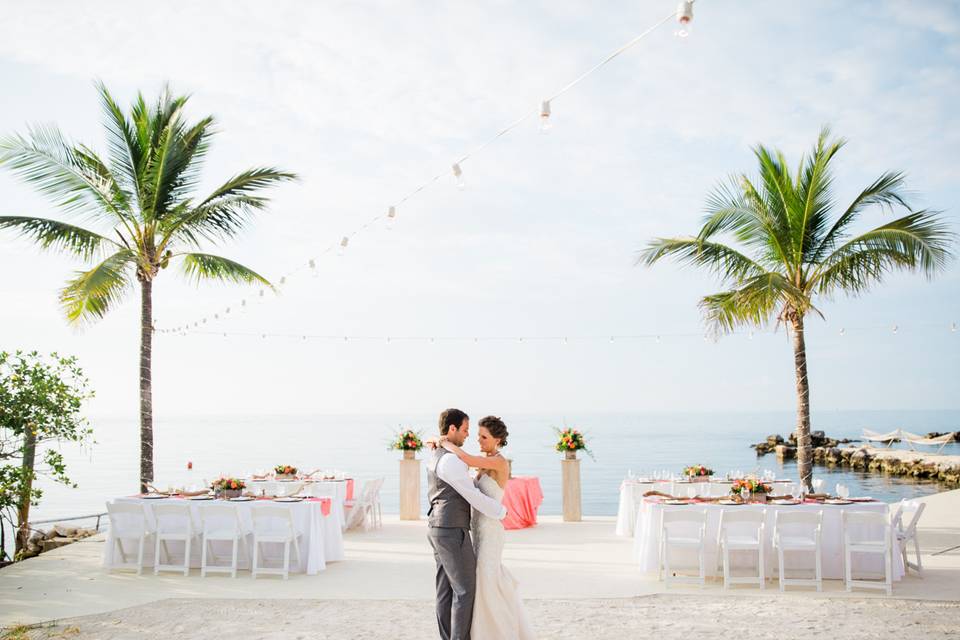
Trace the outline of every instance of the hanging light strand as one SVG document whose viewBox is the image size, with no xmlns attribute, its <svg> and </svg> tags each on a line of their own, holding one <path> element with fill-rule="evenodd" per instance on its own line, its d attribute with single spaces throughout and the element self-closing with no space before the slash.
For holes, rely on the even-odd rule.
<svg viewBox="0 0 960 640">
<path fill-rule="evenodd" d="M 542 118 L 546 108 L 548 129 L 552 103 L 618 57 L 635 46 L 642 40 L 666 23 L 674 19 L 682 21 L 688 8 L 692 19 L 692 0 L 687 0 L 679 4 L 678 8 L 609 54 L 554 93 L 543 100 L 537 109 L 531 110 L 499 130 L 495 134 L 455 160 L 452 166 L 457 185 L 461 190 L 464 186 L 462 165 L 477 154 L 531 118 Z M 400 198 L 384 213 L 377 215 L 343 238 L 350 238 L 383 218 L 387 218 L 388 225 L 396 219 L 396 209 L 427 188 L 448 176 L 449 172 L 440 172 L 408 192 Z M 282 284 L 286 284 L 288 278 L 306 270 L 316 275 L 316 261 L 322 256 L 335 251 L 342 255 L 346 245 L 343 241 L 331 244 L 312 258 L 304 261 L 297 267 L 282 275 Z M 190 321 L 176 327 L 164 327 L 164 331 L 177 333 L 190 326 Z"/>
</svg>

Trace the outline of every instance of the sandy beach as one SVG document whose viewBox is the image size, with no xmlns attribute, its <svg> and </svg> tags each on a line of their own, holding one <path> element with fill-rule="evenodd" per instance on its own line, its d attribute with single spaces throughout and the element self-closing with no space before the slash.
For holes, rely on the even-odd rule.
<svg viewBox="0 0 960 640">
<path fill-rule="evenodd" d="M 662 594 L 629 599 L 531 600 L 526 601 L 538 637 L 556 639 L 592 638 L 596 640 L 614 640 L 629 637 L 653 637 L 665 640 L 683 640 L 700 636 L 726 640 L 777 640 L 787 637 L 804 640 L 824 637 L 825 632 L 849 640 L 887 637 L 893 628 L 901 640 L 956 637 L 960 603 L 865 599 L 822 600 L 812 607 L 807 600 L 759 596 L 754 593 L 739 598 L 705 595 Z M 158 640 L 172 637 L 205 639 L 230 637 L 268 640 L 430 638 L 437 635 L 430 600 L 202 600 L 172 599 L 105 614 L 72 619 L 25 632 L 21 637 L 30 639 L 77 638 Z"/>
</svg>

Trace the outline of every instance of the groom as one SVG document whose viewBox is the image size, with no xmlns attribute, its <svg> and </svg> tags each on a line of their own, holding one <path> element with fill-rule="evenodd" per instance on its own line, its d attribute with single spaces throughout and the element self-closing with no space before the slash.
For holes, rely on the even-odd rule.
<svg viewBox="0 0 960 640">
<path fill-rule="evenodd" d="M 498 502 L 480 492 L 469 477 L 467 465 L 456 456 L 438 446 L 427 466 L 429 507 L 428 514 L 428 537 L 434 551 L 437 566 L 436 581 L 436 609 L 440 635 L 443 640 L 469 640 L 473 613 L 476 577 L 476 560 L 470 533 L 471 507 L 489 517 L 503 519 L 508 511 Z M 439 422 L 440 435 L 445 437 L 452 443 L 462 447 L 469 433 L 469 415 L 457 409 L 447 409 L 441 414 Z"/>
</svg>

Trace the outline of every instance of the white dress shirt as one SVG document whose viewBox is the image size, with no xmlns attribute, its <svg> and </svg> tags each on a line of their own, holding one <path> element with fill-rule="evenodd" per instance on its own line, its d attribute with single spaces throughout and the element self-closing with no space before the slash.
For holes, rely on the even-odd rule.
<svg viewBox="0 0 960 640">
<path fill-rule="evenodd" d="M 483 515 L 500 520 L 506 517 L 507 509 L 499 502 L 482 493 L 473 483 L 468 473 L 468 466 L 454 454 L 441 455 L 437 452 L 432 462 L 435 472 L 439 478 L 448 484 L 474 508 Z"/>
</svg>

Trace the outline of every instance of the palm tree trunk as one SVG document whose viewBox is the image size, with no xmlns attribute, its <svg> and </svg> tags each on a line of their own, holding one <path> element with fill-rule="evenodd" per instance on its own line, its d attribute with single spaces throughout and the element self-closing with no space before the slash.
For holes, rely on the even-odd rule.
<svg viewBox="0 0 960 640">
<path fill-rule="evenodd" d="M 146 483 L 152 483 L 154 479 L 153 458 L 152 377 L 152 335 L 153 331 L 152 314 L 152 281 L 144 279 L 141 283 L 141 342 L 139 367 L 140 375 L 140 477 L 139 483 L 141 492 L 147 492 Z"/>
<path fill-rule="evenodd" d="M 810 432 L 810 405 L 803 317 L 799 316 L 792 321 L 797 401 L 797 448 L 798 470 L 801 482 L 808 492 L 812 492 L 812 452 Z"/>
<path fill-rule="evenodd" d="M 29 423 L 24 431 L 24 438 L 23 455 L 21 463 L 21 483 L 19 499 L 17 507 L 18 515 L 18 528 L 15 543 L 15 558 L 20 557 L 20 553 L 26 548 L 30 533 L 29 524 L 29 515 L 31 502 L 36 450 L 36 431 Z"/>
</svg>

